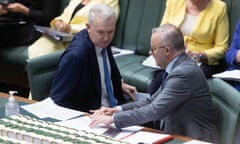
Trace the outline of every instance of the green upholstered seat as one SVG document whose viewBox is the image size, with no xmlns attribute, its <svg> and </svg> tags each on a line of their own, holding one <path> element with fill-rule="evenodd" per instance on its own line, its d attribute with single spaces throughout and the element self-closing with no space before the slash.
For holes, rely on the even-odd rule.
<svg viewBox="0 0 240 144">
<path fill-rule="evenodd" d="M 208 80 L 209 87 L 211 92 L 214 105 L 216 112 L 217 119 L 216 120 L 217 126 L 220 136 L 220 144 L 232 144 L 236 130 L 236 128 L 239 123 L 238 121 L 240 109 L 240 95 L 239 91 L 238 91 L 226 82 L 222 80 L 217 78 L 213 78 Z"/>
<path fill-rule="evenodd" d="M 234 135 L 234 140 L 233 144 L 239 144 L 240 142 L 240 116 L 238 119 L 238 123 L 236 129 L 236 131 Z"/>
<path fill-rule="evenodd" d="M 59 51 L 54 53 L 45 55 L 31 59 L 26 60 L 25 65 L 27 71 L 28 79 L 30 86 L 31 93 L 33 101 L 34 100 L 41 100 L 49 96 L 51 86 L 52 82 L 53 79 L 58 66 L 59 60 L 63 52 L 64 51 Z"/>
<path fill-rule="evenodd" d="M 128 83 L 136 86 L 139 91 L 145 92 L 152 79 L 152 73 L 155 69 L 147 67 L 142 66 L 142 62 L 148 55 L 150 47 L 150 39 L 152 28 L 160 25 L 161 18 L 163 14 L 165 6 L 165 1 L 159 0 L 120 0 L 120 7 L 121 11 L 117 26 L 117 27 L 122 29 L 116 31 L 116 37 L 113 42 L 113 45 L 119 48 L 128 49 L 135 51 L 135 54 L 127 56 L 119 56 L 115 58 L 119 67 L 120 72 L 124 80 Z"/>
</svg>

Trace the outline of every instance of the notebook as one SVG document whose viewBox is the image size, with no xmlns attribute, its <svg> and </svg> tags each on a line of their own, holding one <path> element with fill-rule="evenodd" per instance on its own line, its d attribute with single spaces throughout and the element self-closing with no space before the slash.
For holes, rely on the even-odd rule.
<svg viewBox="0 0 240 144">
<path fill-rule="evenodd" d="M 34 26 L 36 30 L 46 35 L 47 35 L 52 38 L 58 41 L 61 41 L 68 42 L 72 40 L 74 35 L 69 33 L 61 32 L 49 27 L 43 26 L 38 26 L 36 25 Z"/>
</svg>

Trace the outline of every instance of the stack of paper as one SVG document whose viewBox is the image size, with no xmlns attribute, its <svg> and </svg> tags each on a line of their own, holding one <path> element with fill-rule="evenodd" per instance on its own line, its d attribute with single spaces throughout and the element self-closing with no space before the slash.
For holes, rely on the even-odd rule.
<svg viewBox="0 0 240 144">
<path fill-rule="evenodd" d="M 84 115 L 85 113 L 71 109 L 63 107 L 60 106 L 55 104 L 51 98 L 47 98 L 43 100 L 42 101 L 31 104 L 21 106 L 21 108 L 22 108 L 38 117 L 42 119 L 45 118 L 51 118 L 59 120 L 65 120 L 73 118 L 79 116 Z"/>
</svg>

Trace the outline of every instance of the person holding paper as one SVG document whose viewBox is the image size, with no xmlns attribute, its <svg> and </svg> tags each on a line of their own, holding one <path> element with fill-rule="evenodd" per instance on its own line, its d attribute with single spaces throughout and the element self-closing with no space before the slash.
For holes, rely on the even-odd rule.
<svg viewBox="0 0 240 144">
<path fill-rule="evenodd" d="M 161 122 L 158 126 L 158 128 L 170 134 L 177 134 L 211 142 L 216 142 L 217 138 L 217 132 L 215 124 L 215 116 L 212 107 L 212 99 L 205 76 L 199 66 L 190 58 L 189 58 L 185 52 L 185 48 L 182 34 L 178 28 L 171 24 L 165 24 L 160 27 L 153 29 L 151 39 L 151 53 L 154 57 L 156 62 L 161 68 L 165 70 L 165 77 L 163 83 L 154 94 L 145 100 L 132 102 L 111 108 L 104 107 L 98 110 L 94 110 L 90 111 L 95 113 L 89 116 L 92 120 L 89 127 L 97 126 L 99 124 L 104 124 L 108 125 L 114 123 L 117 128 L 121 128 L 134 125 L 137 125 L 156 120 L 161 120 Z"/>
<path fill-rule="evenodd" d="M 59 31 L 69 33 L 74 35 L 81 30 L 85 28 L 86 28 L 86 24 L 88 20 L 88 15 L 89 9 L 93 6 L 97 4 L 106 4 L 114 8 L 114 10 L 116 13 L 116 15 L 119 15 L 119 7 L 118 0 L 70 0 L 70 1 L 67 7 L 66 7 L 61 15 L 54 18 L 50 23 L 51 27 Z M 43 35 L 43 36 L 30 46 L 28 52 L 28 56 L 31 60 L 31 58 L 43 55 L 64 49 L 66 48 L 69 42 L 63 42 L 55 40 L 47 36 Z"/>
<path fill-rule="evenodd" d="M 2 0 L 2 2 L 0 5 L 0 29 L 1 33 L 0 38 L 1 39 L 0 44 L 0 48 L 12 46 L 24 45 L 28 45 L 32 43 L 40 37 L 42 35 L 38 32 L 36 32 L 33 26 L 34 24 L 44 26 L 49 26 L 50 21 L 55 17 L 56 17 L 60 9 L 61 4 L 61 0 Z"/>
<path fill-rule="evenodd" d="M 240 20 L 239 20 L 236 26 L 236 29 L 233 36 L 232 41 L 230 45 L 230 47 L 227 52 L 225 56 L 225 59 L 228 65 L 228 70 L 234 70 L 239 69 L 240 71 Z M 240 91 L 240 82 L 234 81 L 229 81 L 236 89 Z"/>
<path fill-rule="evenodd" d="M 123 95 L 123 92 L 127 93 L 133 100 L 136 92 L 136 88 L 121 81 L 121 76 L 112 53 L 111 48 L 111 44 L 115 31 L 117 17 L 113 9 L 110 6 L 99 4 L 92 7 L 89 12 L 88 22 L 85 29 L 76 34 L 73 40 L 69 45 L 60 60 L 57 72 L 53 81 L 50 93 L 50 96 L 56 104 L 66 107 L 86 112 L 92 109 L 97 109 L 103 106 L 113 106 L 127 102 L 127 101 Z"/>
</svg>

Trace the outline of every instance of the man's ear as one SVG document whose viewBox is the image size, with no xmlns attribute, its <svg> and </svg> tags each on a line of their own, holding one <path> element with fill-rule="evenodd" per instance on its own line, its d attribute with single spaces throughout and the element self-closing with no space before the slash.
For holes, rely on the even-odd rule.
<svg viewBox="0 0 240 144">
<path fill-rule="evenodd" d="M 166 46 L 165 50 L 166 50 L 167 55 L 169 55 L 171 50 L 171 47 L 170 46 Z"/>
<path fill-rule="evenodd" d="M 86 23 L 86 29 L 90 29 L 90 24 L 88 23 Z"/>
</svg>

